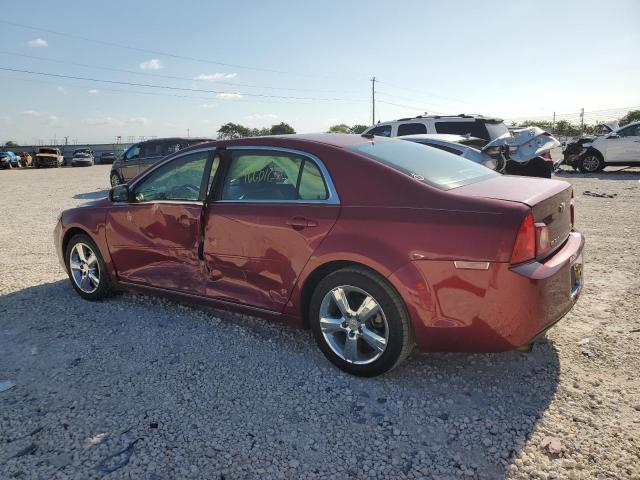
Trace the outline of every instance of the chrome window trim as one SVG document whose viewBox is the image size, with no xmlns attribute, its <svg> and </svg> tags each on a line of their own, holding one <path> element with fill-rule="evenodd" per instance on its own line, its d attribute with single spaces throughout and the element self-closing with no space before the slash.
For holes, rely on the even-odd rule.
<svg viewBox="0 0 640 480">
<path fill-rule="evenodd" d="M 141 182 L 147 178 L 151 173 L 165 164 L 191 154 L 213 151 L 217 150 L 217 147 L 204 147 L 187 152 L 176 152 L 175 157 L 172 153 L 170 157 L 145 171 L 142 177 L 141 177 L 132 184 L 127 184 L 130 192 Z M 204 206 L 204 202 L 197 200 L 151 200 L 153 201 L 135 202 L 113 202 L 114 205 L 138 205 L 161 204 L 173 204 L 196 205 Z"/>
<path fill-rule="evenodd" d="M 264 150 L 288 153 L 304 157 L 314 162 L 319 169 L 321 173 L 328 192 L 328 198 L 323 200 L 306 200 L 302 199 L 288 200 L 253 200 L 249 199 L 243 200 L 227 200 L 219 199 L 214 203 L 249 204 L 247 203 L 264 204 L 315 204 L 340 205 L 339 197 L 334 185 L 331 177 L 323 162 L 316 156 L 310 153 L 291 148 L 267 146 L 230 146 L 225 149 L 231 152 L 235 151 L 250 150 Z"/>
<path fill-rule="evenodd" d="M 141 182 L 157 169 L 165 165 L 165 164 L 191 154 L 207 152 L 211 151 L 215 151 L 218 147 L 204 147 L 200 148 L 186 152 L 178 152 L 169 156 L 164 160 L 153 166 L 145 171 L 142 176 L 133 183 L 129 185 L 129 189 L 132 190 Z"/>
</svg>

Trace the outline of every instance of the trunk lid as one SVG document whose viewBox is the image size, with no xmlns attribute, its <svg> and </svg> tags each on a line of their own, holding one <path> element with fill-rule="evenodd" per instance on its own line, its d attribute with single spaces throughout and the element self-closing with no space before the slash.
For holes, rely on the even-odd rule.
<svg viewBox="0 0 640 480">
<path fill-rule="evenodd" d="M 499 151 L 501 147 L 508 147 L 508 158 L 519 163 L 523 163 L 542 155 L 561 145 L 559 141 L 547 132 L 537 127 L 526 128 L 515 130 L 510 135 L 506 134 L 488 143 L 481 151 L 491 155 Z"/>
<path fill-rule="evenodd" d="M 510 176 L 503 175 L 454 189 L 450 193 L 472 197 L 496 199 L 524 204 L 531 208 L 535 223 L 541 222 L 548 226 L 552 252 L 561 246 L 569 235 L 571 228 L 571 216 L 570 207 L 572 188 L 568 182 L 530 177 Z"/>
</svg>

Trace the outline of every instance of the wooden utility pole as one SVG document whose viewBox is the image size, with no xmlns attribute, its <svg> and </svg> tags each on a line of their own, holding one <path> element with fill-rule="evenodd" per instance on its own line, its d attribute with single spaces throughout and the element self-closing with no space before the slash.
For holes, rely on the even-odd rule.
<svg viewBox="0 0 640 480">
<path fill-rule="evenodd" d="M 375 125 L 375 85 L 376 79 L 374 75 L 371 80 L 372 84 L 372 125 Z"/>
<path fill-rule="evenodd" d="M 553 118 L 552 122 L 551 133 L 555 134 L 555 130 L 556 116 L 556 112 L 553 112 Z"/>
<path fill-rule="evenodd" d="M 581 126 L 580 131 L 582 136 L 584 133 L 584 108 L 581 108 L 580 116 Z"/>
</svg>

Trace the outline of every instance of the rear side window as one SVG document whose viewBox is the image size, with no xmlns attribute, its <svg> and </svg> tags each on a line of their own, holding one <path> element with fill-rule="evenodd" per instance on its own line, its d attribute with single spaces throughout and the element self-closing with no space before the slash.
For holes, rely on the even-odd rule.
<svg viewBox="0 0 640 480">
<path fill-rule="evenodd" d="M 239 151 L 233 152 L 230 166 L 223 187 L 221 199 L 233 201 L 269 201 L 324 200 L 328 198 L 325 182 L 319 169 L 313 162 L 300 155 L 276 151 L 255 150 L 257 151 Z"/>
<path fill-rule="evenodd" d="M 468 121 L 436 121 L 435 124 L 436 132 L 446 134 L 469 135 L 473 137 L 482 138 L 487 140 L 491 140 L 488 132 L 483 122 L 473 120 Z"/>
<path fill-rule="evenodd" d="M 398 126 L 398 131 L 397 135 L 400 136 L 418 134 L 426 134 L 427 132 L 426 126 L 422 123 L 405 123 L 407 124 L 402 124 Z"/>
<path fill-rule="evenodd" d="M 378 126 L 367 132 L 368 135 L 371 135 L 387 137 L 391 137 L 391 125 L 385 125 L 381 126 Z"/>
<path fill-rule="evenodd" d="M 145 158 L 146 157 L 151 157 L 164 156 L 165 144 L 164 142 L 150 142 L 143 145 L 141 149 L 141 157 Z"/>
<path fill-rule="evenodd" d="M 433 148 L 427 148 L 423 145 L 413 142 L 401 140 L 384 140 L 380 139 L 352 146 L 347 149 L 393 168 L 412 177 L 417 180 L 442 190 L 447 190 L 469 184 L 499 175 L 492 170 L 459 156 Z"/>
</svg>

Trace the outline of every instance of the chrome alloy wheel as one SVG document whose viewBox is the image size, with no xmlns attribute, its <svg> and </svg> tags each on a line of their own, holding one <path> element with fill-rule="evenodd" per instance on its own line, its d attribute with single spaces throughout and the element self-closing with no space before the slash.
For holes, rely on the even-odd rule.
<svg viewBox="0 0 640 480">
<path fill-rule="evenodd" d="M 334 353 L 347 362 L 360 365 L 372 363 L 380 357 L 386 349 L 388 341 L 389 329 L 385 315 L 380 305 L 370 294 L 355 286 L 344 285 L 333 288 L 325 295 L 320 306 L 320 328 L 325 341 Z"/>
<path fill-rule="evenodd" d="M 100 282 L 100 269 L 97 257 L 91 248 L 86 244 L 80 242 L 74 245 L 70 253 L 69 266 L 74 282 L 79 289 L 88 294 L 90 294 L 96 291 Z"/>
<path fill-rule="evenodd" d="M 588 172 L 595 172 L 597 169 L 600 163 L 599 158 L 594 155 L 590 155 L 588 156 L 587 156 L 583 159 L 582 164 L 583 168 Z"/>
</svg>

